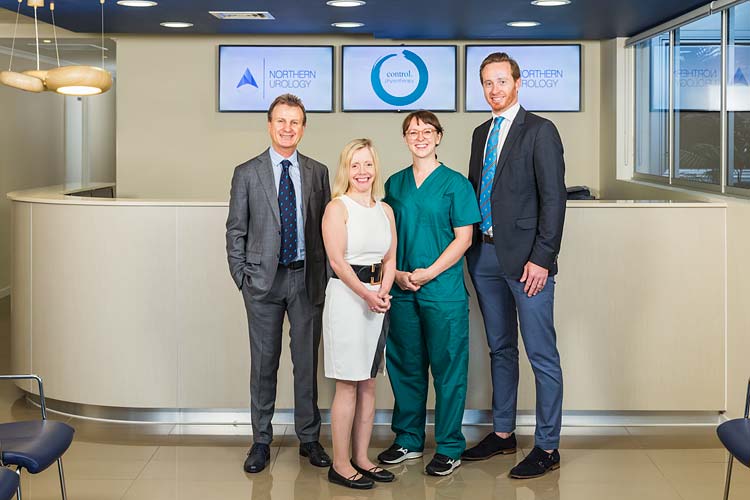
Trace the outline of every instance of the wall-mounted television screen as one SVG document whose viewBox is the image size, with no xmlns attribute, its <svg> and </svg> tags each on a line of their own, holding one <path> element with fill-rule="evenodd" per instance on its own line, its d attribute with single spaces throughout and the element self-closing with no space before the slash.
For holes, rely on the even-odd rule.
<svg viewBox="0 0 750 500">
<path fill-rule="evenodd" d="M 219 112 L 265 112 L 276 97 L 285 93 L 291 93 L 301 98 L 307 111 L 316 112 L 333 112 L 333 46 L 256 46 L 220 45 L 219 50 Z"/>
<path fill-rule="evenodd" d="M 466 76 L 465 95 L 465 107 L 467 112 L 491 110 L 484 97 L 479 73 L 479 69 L 484 58 L 494 52 L 505 52 L 519 63 L 521 71 L 522 86 L 519 92 L 519 101 L 524 108 L 531 111 L 566 112 L 580 111 L 581 91 L 581 45 L 574 45 L 467 45 L 465 57 Z"/>
<path fill-rule="evenodd" d="M 405 45 L 353 46 L 343 46 L 342 65 L 342 111 L 392 111 L 424 109 L 435 111 L 456 111 L 456 60 L 456 46 L 433 45 L 429 46 Z"/>
</svg>

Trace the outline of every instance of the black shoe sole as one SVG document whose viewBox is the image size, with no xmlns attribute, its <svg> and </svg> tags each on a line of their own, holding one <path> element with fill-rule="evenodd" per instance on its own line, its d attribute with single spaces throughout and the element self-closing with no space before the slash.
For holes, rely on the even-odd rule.
<svg viewBox="0 0 750 500">
<path fill-rule="evenodd" d="M 461 456 L 461 461 L 481 461 L 486 460 L 497 455 L 508 455 L 517 453 L 517 447 L 512 449 L 505 449 L 497 451 L 489 455 L 481 457 L 473 457 Z"/>
<path fill-rule="evenodd" d="M 371 489 L 374 487 L 374 482 L 360 484 L 342 477 L 338 473 L 334 471 L 335 476 L 328 475 L 328 481 L 333 484 L 335 484 L 352 489 L 362 490 Z"/>
<path fill-rule="evenodd" d="M 542 473 L 541 474 L 526 476 L 515 475 L 511 473 L 509 473 L 509 477 L 515 479 L 528 479 L 537 478 L 542 476 L 551 471 L 552 471 L 556 470 L 560 468 L 560 464 L 558 463 L 553 465 Z"/>
</svg>

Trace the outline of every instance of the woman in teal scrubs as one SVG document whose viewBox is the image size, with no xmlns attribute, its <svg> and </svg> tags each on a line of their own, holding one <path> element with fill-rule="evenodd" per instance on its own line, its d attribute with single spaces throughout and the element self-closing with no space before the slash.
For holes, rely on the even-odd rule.
<svg viewBox="0 0 750 500">
<path fill-rule="evenodd" d="M 436 453 L 424 471 L 431 475 L 449 475 L 458 465 L 466 444 L 461 429 L 466 394 L 468 361 L 468 300 L 463 278 L 463 255 L 471 244 L 473 225 L 481 220 L 476 197 L 468 179 L 437 161 L 436 148 L 443 137 L 443 129 L 437 117 L 429 111 L 417 111 L 408 115 L 402 125 L 403 134 L 412 156 L 412 165 L 391 176 L 386 184 L 386 202 L 393 208 L 398 238 L 396 284 L 391 291 L 390 330 L 386 351 L 388 372 L 395 399 L 391 428 L 396 435 L 393 445 L 378 456 L 380 462 L 392 464 L 422 456 L 425 438 L 426 405 L 428 392 L 428 370 L 432 371 L 436 396 L 435 423 Z"/>
</svg>

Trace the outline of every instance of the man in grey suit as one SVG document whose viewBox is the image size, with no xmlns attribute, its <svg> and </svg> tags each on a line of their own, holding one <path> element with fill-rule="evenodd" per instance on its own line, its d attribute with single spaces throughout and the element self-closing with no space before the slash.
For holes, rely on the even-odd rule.
<svg viewBox="0 0 750 500">
<path fill-rule="evenodd" d="M 321 219 L 331 194 L 327 166 L 298 153 L 297 148 L 306 127 L 306 112 L 300 98 L 285 93 L 274 100 L 268 110 L 268 128 L 272 145 L 260 155 L 236 167 L 232 180 L 226 236 L 227 254 L 231 275 L 243 296 L 248 317 L 251 358 L 250 390 L 251 396 L 251 414 L 254 443 L 243 466 L 246 472 L 259 473 L 268 463 L 273 432 L 271 422 L 274 412 L 284 313 L 289 317 L 291 355 L 294 368 L 295 430 L 300 442 L 299 452 L 314 465 L 324 467 L 331 466 L 331 460 L 319 443 L 320 417 L 317 401 L 317 355 L 320 341 L 324 295 L 327 278 L 326 258 L 321 231 Z"/>
</svg>

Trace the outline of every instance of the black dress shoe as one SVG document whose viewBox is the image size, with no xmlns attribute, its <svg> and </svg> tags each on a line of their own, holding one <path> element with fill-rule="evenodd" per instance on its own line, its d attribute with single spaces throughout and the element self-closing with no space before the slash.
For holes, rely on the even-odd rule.
<svg viewBox="0 0 750 500">
<path fill-rule="evenodd" d="M 391 472 L 382 468 L 376 466 L 370 469 L 364 469 L 360 467 L 352 460 L 351 463 L 355 470 L 364 476 L 369 478 L 377 482 L 391 482 L 395 480 L 395 475 Z"/>
<path fill-rule="evenodd" d="M 331 466 L 328 472 L 328 478 L 329 482 L 354 489 L 369 489 L 373 488 L 374 484 L 373 480 L 361 473 L 357 473 L 348 478 L 342 476 Z M 357 479 L 355 479 L 357 475 L 361 476 Z"/>
<path fill-rule="evenodd" d="M 318 441 L 312 441 L 314 442 L 300 443 L 299 452 L 300 455 L 308 458 L 311 464 L 318 467 L 329 467 L 333 464 L 330 458 Z"/>
<path fill-rule="evenodd" d="M 495 432 L 491 432 L 475 446 L 464 451 L 460 459 L 466 461 L 475 461 L 484 460 L 499 454 L 512 454 L 517 452 L 517 441 L 514 433 L 507 438 L 500 438 Z"/>
<path fill-rule="evenodd" d="M 533 478 L 541 476 L 549 471 L 558 469 L 560 466 L 560 455 L 557 449 L 549 453 L 535 446 L 532 451 L 518 464 L 510 471 L 509 475 L 511 478 L 522 479 Z"/>
<path fill-rule="evenodd" d="M 262 471 L 268 463 L 270 459 L 270 449 L 269 445 L 260 443 L 255 443 L 248 452 L 247 457 L 244 463 L 244 471 L 250 473 L 257 473 Z"/>
</svg>

